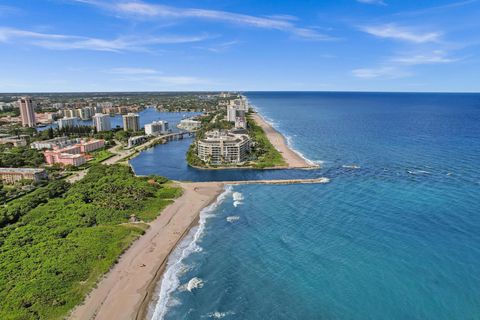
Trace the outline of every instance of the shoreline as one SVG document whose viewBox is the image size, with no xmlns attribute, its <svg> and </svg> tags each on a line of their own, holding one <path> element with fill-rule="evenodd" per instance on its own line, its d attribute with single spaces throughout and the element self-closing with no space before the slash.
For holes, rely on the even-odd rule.
<svg viewBox="0 0 480 320">
<path fill-rule="evenodd" d="M 294 184 L 329 183 L 329 178 L 307 179 L 263 180 L 208 182 L 176 182 L 183 188 L 183 194 L 161 212 L 155 220 L 149 223 L 149 227 L 144 234 L 134 241 L 130 247 L 120 256 L 118 261 L 98 282 L 95 288 L 88 294 L 83 303 L 75 307 L 71 312 L 67 319 L 144 319 L 149 315 L 151 303 L 156 300 L 154 295 L 158 287 L 162 285 L 161 279 L 165 273 L 169 257 L 193 227 L 199 224 L 201 211 L 216 201 L 225 190 L 225 185 L 254 184 Z M 313 164 L 290 148 L 285 137 L 268 123 L 259 113 L 252 113 L 252 120 L 263 129 L 267 138 L 273 146 L 282 156 L 287 165 L 269 168 L 239 167 L 197 168 L 206 170 L 245 169 L 271 170 L 280 169 L 317 169 L 318 165 Z M 130 159 L 132 155 L 138 155 L 142 150 L 136 150 L 125 158 Z"/>
<path fill-rule="evenodd" d="M 250 115 L 257 125 L 261 127 L 270 142 L 274 147 L 280 153 L 287 164 L 287 167 L 273 167 L 280 169 L 313 169 L 318 168 L 321 166 L 312 163 L 306 159 L 301 156 L 291 148 L 288 144 L 287 140 L 284 135 L 277 130 L 264 119 L 258 112 L 255 112 Z"/>
<path fill-rule="evenodd" d="M 154 292 L 159 280 L 162 275 L 170 254 L 189 231 L 197 223 L 201 210 L 214 202 L 224 190 L 224 184 L 220 182 L 205 182 L 201 183 L 179 183 L 183 190 L 183 194 L 170 205 L 153 221 L 149 224 L 150 228 L 131 245 L 122 255 L 117 263 L 103 277 L 85 299 L 82 304 L 73 309 L 68 319 L 141 319 L 147 314 L 151 296 Z"/>
<path fill-rule="evenodd" d="M 316 178 L 312 179 L 260 180 L 213 182 L 177 182 L 183 189 L 183 194 L 167 207 L 162 212 L 155 220 L 149 223 L 149 229 L 141 236 L 120 256 L 118 261 L 98 282 L 94 289 L 88 294 L 83 303 L 75 307 L 67 318 L 72 319 L 91 320 L 95 319 L 138 320 L 145 319 L 150 312 L 149 307 L 155 299 L 154 294 L 162 283 L 161 279 L 165 272 L 170 255 L 190 231 L 194 227 L 198 225 L 202 210 L 214 203 L 225 190 L 225 186 L 229 185 L 252 184 L 273 184 L 277 185 L 294 184 L 324 184 L 329 182 L 329 178 Z"/>
</svg>

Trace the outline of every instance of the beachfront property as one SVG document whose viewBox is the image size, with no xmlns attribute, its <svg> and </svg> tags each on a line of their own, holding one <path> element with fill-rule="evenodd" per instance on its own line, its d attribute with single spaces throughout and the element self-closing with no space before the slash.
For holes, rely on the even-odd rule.
<svg viewBox="0 0 480 320">
<path fill-rule="evenodd" d="M 96 113 L 92 118 L 93 120 L 93 124 L 97 131 L 98 132 L 106 131 L 110 131 L 111 129 L 111 123 L 110 116 L 106 114 L 101 113 Z"/>
<path fill-rule="evenodd" d="M 17 102 L 18 106 L 20 110 L 20 115 L 23 128 L 24 127 L 35 127 L 36 125 L 35 112 L 34 113 L 35 104 L 30 97 L 21 97 Z"/>
<path fill-rule="evenodd" d="M 70 128 L 78 126 L 78 120 L 80 120 L 76 117 L 67 117 L 60 119 L 57 121 L 59 129 L 70 127 Z"/>
<path fill-rule="evenodd" d="M 246 114 L 248 110 L 248 106 L 245 99 L 242 96 L 242 98 L 230 100 L 229 104 L 227 107 L 227 121 L 234 122 L 235 124 L 235 128 L 238 129 L 245 129 L 246 127 Z"/>
<path fill-rule="evenodd" d="M 184 130 L 190 131 L 194 131 L 200 128 L 202 124 L 201 121 L 189 118 L 187 119 L 182 119 L 177 127 Z"/>
<path fill-rule="evenodd" d="M 45 169 L 28 168 L 0 168 L 0 179 L 3 183 L 8 184 L 13 184 L 18 181 L 23 180 L 30 180 L 34 182 L 38 182 L 44 180 L 48 178 L 48 176 Z"/>
<path fill-rule="evenodd" d="M 129 113 L 127 114 L 122 116 L 123 122 L 123 127 L 124 131 L 128 131 L 130 130 L 136 132 L 136 131 L 140 131 L 140 124 L 139 115 L 135 113 Z"/>
<path fill-rule="evenodd" d="M 205 138 L 197 140 L 197 153 L 199 158 L 206 163 L 217 164 L 238 164 L 246 161 L 252 145 L 250 137 L 244 132 L 217 130 L 206 132 Z"/>
<path fill-rule="evenodd" d="M 149 124 L 145 124 L 145 131 L 146 135 L 155 135 L 166 134 L 170 132 L 169 125 L 167 121 L 163 121 L 159 120 L 161 121 L 155 121 Z"/>
</svg>

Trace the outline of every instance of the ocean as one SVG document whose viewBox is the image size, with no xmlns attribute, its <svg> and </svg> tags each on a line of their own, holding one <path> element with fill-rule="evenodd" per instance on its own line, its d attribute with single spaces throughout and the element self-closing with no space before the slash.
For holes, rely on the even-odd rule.
<svg viewBox="0 0 480 320">
<path fill-rule="evenodd" d="M 308 159 L 322 165 L 320 170 L 279 170 L 275 171 L 233 170 L 217 172 L 194 170 L 186 166 L 183 155 L 190 140 L 173 142 L 150 149 L 131 161 L 134 171 L 141 174 L 162 174 L 170 178 L 196 181 L 294 177 L 329 177 L 331 183 L 312 185 L 254 185 L 228 186 L 217 202 L 202 211 L 200 225 L 192 230 L 170 257 L 165 275 L 150 313 L 152 319 L 465 319 L 480 319 L 480 94 L 253 92 L 246 94 L 250 102 L 280 131 L 287 137 L 292 147 Z"/>
</svg>

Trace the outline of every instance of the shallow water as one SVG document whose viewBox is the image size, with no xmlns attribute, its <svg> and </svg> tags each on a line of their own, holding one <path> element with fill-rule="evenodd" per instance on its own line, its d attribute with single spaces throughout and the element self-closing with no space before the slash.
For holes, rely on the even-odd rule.
<svg viewBox="0 0 480 320">
<path fill-rule="evenodd" d="M 169 261 L 168 280 L 162 283 L 163 297 L 156 307 L 155 319 L 477 319 L 480 315 L 480 152 L 480 95 L 445 94 L 247 93 L 249 100 L 288 137 L 295 148 L 310 159 L 324 164 L 315 174 L 331 178 L 331 183 L 315 185 L 248 185 L 229 187 L 217 205 L 203 211 L 201 227 L 193 230 Z M 200 177 L 178 163 L 175 170 L 166 170 L 174 177 Z M 203 286 L 187 291 L 184 287 L 193 278 L 199 279 Z M 153 150 L 175 149 L 174 143 Z M 279 172 L 294 176 L 297 171 Z M 157 150 L 159 159 L 166 155 Z"/>
</svg>

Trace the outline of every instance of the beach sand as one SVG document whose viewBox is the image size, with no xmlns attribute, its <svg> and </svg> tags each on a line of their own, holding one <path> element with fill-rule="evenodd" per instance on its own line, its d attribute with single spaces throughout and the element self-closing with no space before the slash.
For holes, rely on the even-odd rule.
<svg viewBox="0 0 480 320">
<path fill-rule="evenodd" d="M 184 190 L 183 195 L 165 209 L 157 219 L 150 223 L 150 227 L 145 234 L 135 241 L 132 245 L 120 258 L 118 263 L 103 277 L 81 305 L 77 306 L 70 315 L 69 319 L 114 319 L 118 320 L 127 319 L 145 319 L 149 304 L 152 300 L 152 296 L 163 272 L 170 254 L 181 240 L 198 221 L 200 211 L 214 201 L 224 190 L 225 182 L 196 182 L 194 183 L 179 183 Z M 287 168 L 317 168 L 318 166 L 310 163 L 288 147 L 285 137 L 264 120 L 259 114 L 255 113 L 251 116 L 263 130 L 274 147 L 280 152 L 287 163 Z M 327 183 L 329 179 L 321 178 L 320 179 L 256 181 L 230 182 L 234 184 L 261 183 L 281 184 L 288 183 Z"/>
<path fill-rule="evenodd" d="M 118 262 L 104 277 L 86 298 L 83 304 L 76 307 L 71 314 L 69 319 L 114 319 L 118 320 L 127 319 L 144 319 L 146 309 L 159 279 L 167 262 L 168 256 L 189 230 L 193 226 L 197 224 L 200 211 L 214 201 L 224 189 L 224 184 L 215 182 L 201 183 L 180 183 L 184 191 L 183 195 L 177 199 L 173 204 L 164 209 L 157 219 L 150 223 L 150 227 L 145 234 L 135 241 L 132 245 L 121 257 Z"/>
<path fill-rule="evenodd" d="M 251 116 L 254 121 L 263 129 L 267 137 L 275 148 L 281 153 L 283 157 L 289 168 L 318 168 L 319 166 L 315 164 L 309 162 L 291 149 L 288 145 L 286 140 L 284 136 L 270 125 L 262 116 L 257 113 L 253 113 Z"/>
</svg>

